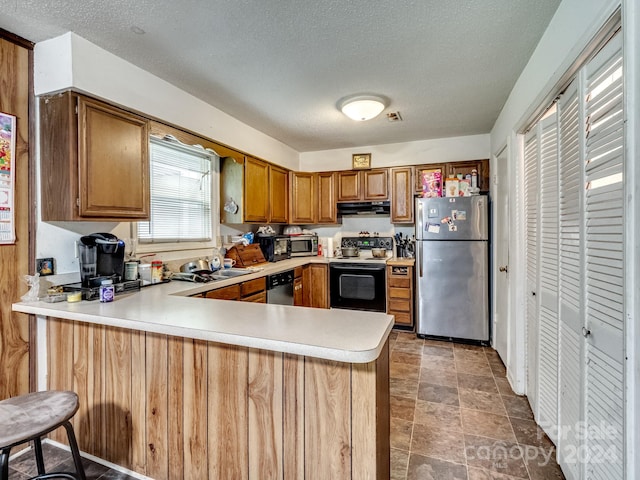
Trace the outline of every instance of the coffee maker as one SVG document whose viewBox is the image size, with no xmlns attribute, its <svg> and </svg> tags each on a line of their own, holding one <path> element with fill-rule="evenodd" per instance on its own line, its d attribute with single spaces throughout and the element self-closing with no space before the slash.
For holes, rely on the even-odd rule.
<svg viewBox="0 0 640 480">
<path fill-rule="evenodd" d="M 114 284 L 120 283 L 123 277 L 124 265 L 125 243 L 114 235 L 109 233 L 93 233 L 89 235 L 81 237 L 79 246 L 79 263 L 82 287 L 99 287 L 102 281 L 108 279 L 112 280 Z"/>
</svg>

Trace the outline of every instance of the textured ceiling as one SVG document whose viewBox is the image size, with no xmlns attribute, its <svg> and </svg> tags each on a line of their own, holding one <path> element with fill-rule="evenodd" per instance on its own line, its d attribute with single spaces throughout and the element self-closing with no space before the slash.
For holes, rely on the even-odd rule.
<svg viewBox="0 0 640 480">
<path fill-rule="evenodd" d="M 511 90 L 561 0 L 260 0 L 135 0 L 0 0 L 0 27 L 36 43 L 70 31 L 164 79 L 301 152 L 488 133 Z M 357 93 L 377 93 L 390 100 L 385 112 L 400 111 L 404 122 L 389 123 L 384 114 L 368 122 L 357 123 L 347 119 L 335 107 L 340 98 Z M 144 30 L 144 34 L 133 33 L 134 27 Z"/>
</svg>

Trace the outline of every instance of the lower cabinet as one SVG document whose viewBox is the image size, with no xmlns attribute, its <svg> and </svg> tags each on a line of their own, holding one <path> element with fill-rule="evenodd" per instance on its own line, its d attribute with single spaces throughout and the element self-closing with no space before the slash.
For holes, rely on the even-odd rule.
<svg viewBox="0 0 640 480">
<path fill-rule="evenodd" d="M 294 306 L 304 306 L 318 308 L 329 308 L 328 269 L 327 264 L 309 264 L 294 269 Z M 204 298 L 241 301 L 259 303 L 266 303 L 266 276 L 237 284 L 208 291 L 203 294 Z"/>
<path fill-rule="evenodd" d="M 221 288 L 205 292 L 204 297 L 211 299 L 231 300 L 258 303 L 266 303 L 266 280 L 265 276 L 260 278 Z"/>
<path fill-rule="evenodd" d="M 328 271 L 328 266 L 324 264 L 311 264 L 294 268 L 294 306 L 302 306 L 318 308 L 329 308 Z"/>
<path fill-rule="evenodd" d="M 387 265 L 387 314 L 395 316 L 395 327 L 412 328 L 414 324 L 413 317 L 414 292 L 413 287 L 413 260 L 398 260 L 396 261 L 390 261 Z"/>
<path fill-rule="evenodd" d="M 214 290 L 208 291 L 204 294 L 205 298 L 227 300 L 240 300 L 240 284 L 225 287 Z"/>
</svg>

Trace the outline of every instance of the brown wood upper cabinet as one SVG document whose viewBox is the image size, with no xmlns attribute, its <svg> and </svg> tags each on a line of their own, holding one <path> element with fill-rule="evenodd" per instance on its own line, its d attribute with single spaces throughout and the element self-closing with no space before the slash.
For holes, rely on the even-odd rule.
<svg viewBox="0 0 640 480">
<path fill-rule="evenodd" d="M 289 198 L 288 187 L 288 170 L 286 169 L 252 157 L 235 154 L 221 159 L 221 212 L 220 216 L 222 224 L 259 223 L 288 223 Z M 224 210 L 225 204 L 232 200 L 238 205 L 238 209 L 235 213 Z"/>
<path fill-rule="evenodd" d="M 422 190 L 422 172 L 426 170 L 431 171 L 438 168 L 442 173 L 444 188 L 444 182 L 447 177 L 455 176 L 459 173 L 464 176 L 471 173 L 474 168 L 478 173 L 478 185 L 481 192 L 486 192 L 490 190 L 489 173 L 489 159 L 453 162 L 441 164 L 436 164 L 420 165 L 415 167 L 415 193 L 420 193 Z"/>
<path fill-rule="evenodd" d="M 290 172 L 291 195 L 289 220 L 291 224 L 312 224 L 316 223 L 317 213 L 317 197 L 316 190 L 317 174 L 310 172 Z"/>
<path fill-rule="evenodd" d="M 388 200 L 389 196 L 388 191 L 388 169 L 382 168 L 380 169 L 354 171 L 341 171 L 337 173 L 338 193 L 338 202 L 364 201 L 377 201 Z"/>
<path fill-rule="evenodd" d="M 336 172 L 321 172 L 317 173 L 307 172 L 290 172 L 290 178 L 291 190 L 289 224 L 330 224 L 337 223 L 335 184 Z"/>
<path fill-rule="evenodd" d="M 288 170 L 274 165 L 269 165 L 269 192 L 270 196 L 269 203 L 270 213 L 269 218 L 271 223 L 288 223 L 289 205 L 289 194 L 288 183 L 289 179 Z"/>
<path fill-rule="evenodd" d="M 267 223 L 269 219 L 269 166 L 266 162 L 250 157 L 246 157 L 245 163 L 244 196 L 244 222 L 250 222 Z"/>
<path fill-rule="evenodd" d="M 337 223 L 336 194 L 336 178 L 337 174 L 334 172 L 319 172 L 317 176 L 317 224 L 332 224 Z"/>
<path fill-rule="evenodd" d="M 148 220 L 150 209 L 149 182 L 149 121 L 143 117 L 73 92 L 64 93 L 40 99 L 42 208 L 42 221 L 105 220 L 114 221 Z"/>
<path fill-rule="evenodd" d="M 414 219 L 413 196 L 413 167 L 395 167 L 390 169 L 391 185 L 391 223 L 413 223 Z"/>
</svg>

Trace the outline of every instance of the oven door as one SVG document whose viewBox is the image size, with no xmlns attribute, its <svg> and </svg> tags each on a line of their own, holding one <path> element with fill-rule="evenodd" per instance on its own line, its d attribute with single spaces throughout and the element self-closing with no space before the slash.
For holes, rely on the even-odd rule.
<svg viewBox="0 0 640 480">
<path fill-rule="evenodd" d="M 335 262 L 330 264 L 330 291 L 331 307 L 347 309 L 382 312 L 386 312 L 386 300 L 385 263 L 376 264 L 343 263 Z"/>
</svg>

